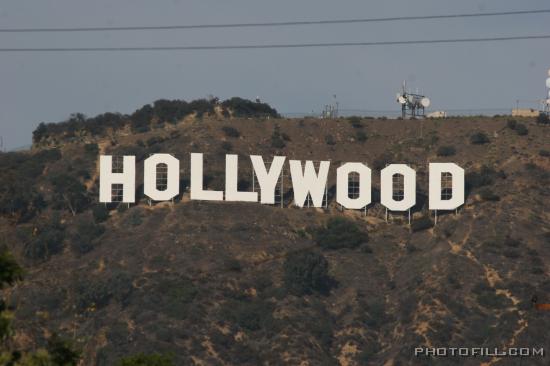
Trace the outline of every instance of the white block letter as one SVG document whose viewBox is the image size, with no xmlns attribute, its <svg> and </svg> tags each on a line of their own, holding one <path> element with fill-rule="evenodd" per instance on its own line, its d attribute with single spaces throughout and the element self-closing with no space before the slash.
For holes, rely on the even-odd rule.
<svg viewBox="0 0 550 366">
<path fill-rule="evenodd" d="M 336 201 L 344 207 L 348 209 L 360 209 L 368 205 L 371 201 L 371 169 L 361 163 L 347 163 L 337 168 L 337 188 Z M 349 173 L 357 173 L 359 176 L 359 196 L 356 198 L 349 198 L 348 192 L 349 178 Z"/>
<path fill-rule="evenodd" d="M 225 191 L 225 200 L 228 201 L 257 202 L 258 200 L 258 192 L 238 192 L 238 155 L 230 154 L 226 154 L 226 168 L 225 175 L 226 173 L 225 186 L 226 184 Z"/>
<path fill-rule="evenodd" d="M 429 168 L 429 210 L 453 210 L 464 204 L 465 186 L 465 174 L 464 169 L 453 163 L 430 163 Z M 450 173 L 452 177 L 452 197 L 447 200 L 443 200 L 441 196 L 442 186 L 441 178 L 443 173 Z"/>
<path fill-rule="evenodd" d="M 123 173 L 112 173 L 112 156 L 108 155 L 102 155 L 100 158 L 100 194 L 99 201 L 103 203 L 108 203 L 112 202 L 112 184 L 123 184 L 123 198 L 122 202 L 127 203 L 135 203 L 135 156 L 123 156 Z"/>
<path fill-rule="evenodd" d="M 180 167 L 179 160 L 169 154 L 154 154 L 144 161 L 144 193 L 153 200 L 158 201 L 165 201 L 171 199 L 179 194 L 179 171 Z M 166 164 L 167 168 L 167 185 L 166 189 L 161 191 L 157 189 L 157 170 L 159 164 Z"/>
<path fill-rule="evenodd" d="M 416 202 L 416 172 L 411 168 L 405 164 L 392 164 L 381 170 L 381 204 L 392 211 L 405 211 L 414 206 Z M 403 176 L 403 192 L 404 196 L 402 200 L 394 200 L 393 195 L 393 177 L 395 174 L 399 174 Z"/>
<path fill-rule="evenodd" d="M 223 201 L 223 191 L 211 191 L 203 189 L 203 153 L 191 153 L 191 187 L 190 198 L 194 200 L 204 200 L 219 201 Z"/>
<path fill-rule="evenodd" d="M 291 177 L 293 186 L 295 204 L 299 207 L 303 207 L 308 194 L 308 192 L 311 197 L 314 207 L 322 207 L 323 199 L 325 191 L 330 163 L 329 161 L 321 161 L 320 163 L 319 174 L 316 173 L 314 165 L 312 161 L 306 161 L 305 170 L 303 172 L 301 161 L 295 160 L 290 160 Z"/>
<path fill-rule="evenodd" d="M 261 191 L 261 203 L 266 204 L 275 204 L 275 189 L 283 167 L 286 157 L 280 156 L 276 156 L 274 157 L 270 167 L 269 172 L 267 172 L 262 156 L 251 155 L 251 159 L 253 166 Z"/>
</svg>

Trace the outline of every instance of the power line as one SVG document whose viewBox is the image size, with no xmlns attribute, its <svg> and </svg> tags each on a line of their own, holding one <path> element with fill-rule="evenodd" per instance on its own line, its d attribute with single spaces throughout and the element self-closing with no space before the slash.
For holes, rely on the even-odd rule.
<svg viewBox="0 0 550 366">
<path fill-rule="evenodd" d="M 37 48 L 0 48 L 0 52 L 107 52 L 138 51 L 182 51 L 205 50 L 225 50 L 248 49 L 269 49 L 292 48 L 344 47 L 361 46 L 380 46 L 403 45 L 440 44 L 463 43 L 512 41 L 519 40 L 529 40 L 550 39 L 550 35 L 529 35 L 525 36 L 516 36 L 496 37 L 445 39 L 423 40 L 391 41 L 353 42 L 310 43 L 286 44 L 266 44 L 244 45 L 223 45 L 201 46 L 154 46 L 132 47 L 59 47 Z"/>
<path fill-rule="evenodd" d="M 123 26 L 117 27 L 113 26 L 101 27 L 77 27 L 55 28 L 0 28 L 0 33 L 20 33 L 43 32 L 85 32 L 108 31 L 141 31 L 164 30 L 193 29 L 232 28 L 261 27 L 300 26 L 317 25 L 342 24 L 380 22 L 388 22 L 418 20 L 426 20 L 482 17 L 520 15 L 550 13 L 550 9 L 541 9 L 537 10 L 512 11 L 500 12 L 490 12 L 474 13 L 452 14 L 409 16 L 353 19 L 327 20 L 295 21 L 243 23 L 209 24 L 181 25 L 151 26 Z"/>
</svg>

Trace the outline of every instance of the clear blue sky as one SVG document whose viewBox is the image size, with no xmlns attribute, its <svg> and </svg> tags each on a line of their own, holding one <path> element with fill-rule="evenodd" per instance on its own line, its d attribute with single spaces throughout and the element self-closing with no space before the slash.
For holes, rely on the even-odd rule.
<svg viewBox="0 0 550 366">
<path fill-rule="evenodd" d="M 30 144 L 32 131 L 38 123 L 64 120 L 71 112 L 82 112 L 89 116 L 108 111 L 130 113 L 142 105 L 161 98 L 195 99 L 211 94 L 224 98 L 235 96 L 253 98 L 257 95 L 284 113 L 319 111 L 336 94 L 343 109 L 397 110 L 394 99 L 403 79 L 432 98 L 433 109 L 484 108 L 513 108 L 517 99 L 539 99 L 544 97 L 546 71 L 550 66 L 550 40 L 496 43 L 342 48 L 199 51 L 132 53 L 0 53 L 0 134 L 7 149 Z M 524 10 L 550 8 L 547 0 L 452 1 L 444 0 L 328 1 L 324 0 L 278 1 L 241 0 L 223 1 L 201 0 L 123 0 L 115 1 L 53 0 L 49 1 L 5 0 L 0 5 L 0 27 L 58 27 L 156 25 L 334 19 L 488 11 Z M 278 28 L 123 32 L 22 34 L 0 33 L 0 47 L 48 47 L 196 45 L 370 41 L 545 34 L 550 34 L 550 14 L 487 18 Z"/>
</svg>

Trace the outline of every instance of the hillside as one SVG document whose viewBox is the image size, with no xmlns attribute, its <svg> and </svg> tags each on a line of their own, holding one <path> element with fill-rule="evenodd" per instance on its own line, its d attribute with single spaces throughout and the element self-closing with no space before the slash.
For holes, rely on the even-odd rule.
<svg viewBox="0 0 550 366">
<path fill-rule="evenodd" d="M 550 302 L 550 128 L 531 119 L 471 117 L 439 120 L 319 119 L 195 116 L 141 131 L 129 128 L 71 139 L 40 138 L 31 152 L 0 154 L 2 174 L 0 237 L 27 271 L 23 282 L 3 292 L 15 310 L 15 344 L 24 349 L 36 349 L 55 333 L 74 340 L 83 352 L 83 365 L 112 365 L 122 357 L 142 352 L 172 354 L 176 365 L 480 365 L 517 365 L 518 359 L 468 358 L 414 358 L 413 347 L 428 346 L 540 347 L 550 345 L 550 313 L 533 310 L 530 299 L 536 294 L 541 302 Z M 188 187 L 189 152 L 205 152 L 206 184 L 210 189 L 223 189 L 225 153 L 240 154 L 241 187 L 252 189 L 249 155 L 281 155 L 300 160 L 331 160 L 328 209 L 297 208 L 290 204 L 293 192 L 285 191 L 285 208 L 257 204 L 189 201 L 189 191 L 184 191 L 176 201 L 149 205 L 142 193 L 143 159 L 153 152 L 171 153 L 182 161 L 182 189 Z M 98 203 L 97 162 L 99 154 L 136 154 L 139 203 L 130 206 L 110 207 L 107 217 Z M 427 166 L 429 162 L 455 162 L 466 170 L 467 202 L 458 212 L 440 213 L 435 227 L 426 210 Z M 410 228 L 404 215 L 390 212 L 388 223 L 378 201 L 379 171 L 387 163 L 408 163 L 416 169 L 418 198 Z M 373 170 L 373 203 L 365 212 L 340 209 L 334 201 L 335 167 L 347 161 L 366 162 Z M 309 266 L 329 273 L 310 278 L 291 277 Z M 547 357 L 524 360 L 525 365 L 547 365 Z M 335 240 L 325 246 L 323 237 Z"/>
</svg>

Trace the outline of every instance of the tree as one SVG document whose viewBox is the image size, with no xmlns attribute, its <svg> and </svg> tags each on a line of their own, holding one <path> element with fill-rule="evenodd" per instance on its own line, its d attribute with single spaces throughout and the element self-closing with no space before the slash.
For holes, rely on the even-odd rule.
<svg viewBox="0 0 550 366">
<path fill-rule="evenodd" d="M 329 264 L 325 257 L 320 253 L 313 251 L 301 251 L 288 254 L 283 265 L 284 273 L 284 284 L 288 291 L 296 295 L 301 295 L 310 293 L 314 291 L 318 291 L 322 292 L 329 289 L 330 279 L 328 273 Z"/>
<path fill-rule="evenodd" d="M 32 137 L 33 143 L 38 143 L 42 141 L 46 136 L 47 138 L 48 130 L 48 129 L 45 123 L 41 122 L 36 129 L 32 132 L 33 138 Z"/>
<path fill-rule="evenodd" d="M 23 270 L 17 263 L 11 253 L 4 249 L 0 253 L 0 289 L 3 289 L 7 285 L 11 286 L 16 282 L 22 279 L 23 275 Z M 11 320 L 13 316 L 12 312 L 6 306 L 4 299 L 0 299 L 0 340 L 4 341 L 12 335 Z M 0 347 L 0 361 L 3 361 L 4 354 L 4 350 Z"/>
<path fill-rule="evenodd" d="M 63 241 L 65 237 L 65 227 L 60 223 L 59 215 L 54 214 L 51 218 L 33 227 L 31 232 L 26 232 L 21 229 L 18 233 L 21 238 L 24 242 L 24 253 L 26 257 L 35 260 L 43 260 L 47 259 L 52 255 L 60 253 L 63 249 Z"/>
<path fill-rule="evenodd" d="M 4 341 L 0 345 L 0 364 L 4 365 L 21 366 L 76 366 L 80 359 L 80 352 L 68 341 L 62 339 L 56 335 L 52 336 L 48 340 L 46 348 L 41 348 L 34 352 L 26 352 L 9 347 L 10 342 L 5 342 L 12 336 L 11 320 L 13 316 L 12 312 L 7 308 L 3 299 L 0 299 L 0 340 Z M 11 286 L 22 279 L 23 275 L 23 270 L 17 263 L 12 255 L 7 250 L 3 249 L 0 253 L 0 289 L 7 285 Z"/>
<path fill-rule="evenodd" d="M 12 285 L 16 282 L 22 279 L 23 275 L 23 270 L 18 264 L 15 260 L 11 253 L 8 250 L 4 249 L 0 253 L 0 289 L 4 288 L 5 285 Z"/>
<path fill-rule="evenodd" d="M 56 334 L 55 334 L 47 340 L 47 350 L 54 365 L 67 366 L 77 365 L 80 358 L 80 352 L 76 350 L 73 344 L 69 341 L 61 338 Z"/>
<path fill-rule="evenodd" d="M 9 216 L 17 222 L 24 222 L 30 219 L 45 206 L 44 200 L 41 194 L 36 189 L 37 178 L 41 176 L 47 163 L 61 159 L 61 153 L 56 149 L 47 149 L 32 154 L 24 153 L 0 153 L 0 198 L 0 214 L 5 214 Z"/>
<path fill-rule="evenodd" d="M 70 175 L 64 173 L 51 177 L 51 183 L 53 187 L 53 195 L 54 199 L 64 203 L 64 204 L 74 216 L 79 212 L 86 207 L 89 202 L 89 200 L 86 187 L 76 178 Z"/>
<path fill-rule="evenodd" d="M 269 117 L 278 118 L 279 116 L 278 112 L 268 104 L 259 102 L 255 102 L 245 99 L 237 97 L 233 97 L 233 98 L 226 100 L 222 103 L 222 106 L 232 111 L 235 117 Z"/>
</svg>

